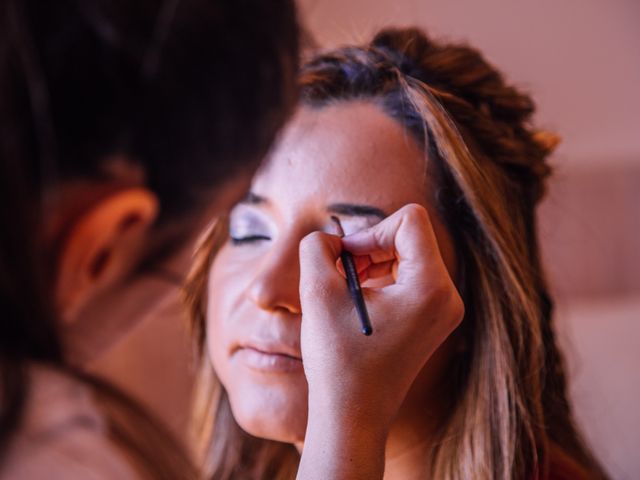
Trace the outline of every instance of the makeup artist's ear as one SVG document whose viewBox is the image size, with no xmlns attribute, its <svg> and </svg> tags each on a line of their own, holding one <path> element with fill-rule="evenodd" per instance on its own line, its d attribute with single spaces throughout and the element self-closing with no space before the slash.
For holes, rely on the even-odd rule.
<svg viewBox="0 0 640 480">
<path fill-rule="evenodd" d="M 158 199 L 154 193 L 144 188 L 132 188 L 121 190 L 99 201 L 73 225 L 61 248 L 56 273 L 56 302 L 64 322 L 73 322 L 78 311 L 98 293 L 108 288 L 128 274 L 139 258 L 149 230 L 158 215 Z"/>
</svg>

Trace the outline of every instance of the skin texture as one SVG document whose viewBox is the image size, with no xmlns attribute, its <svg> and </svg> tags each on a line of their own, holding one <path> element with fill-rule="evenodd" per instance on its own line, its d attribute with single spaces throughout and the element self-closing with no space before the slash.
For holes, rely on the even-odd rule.
<svg viewBox="0 0 640 480">
<path fill-rule="evenodd" d="M 385 456 L 389 459 L 387 478 L 400 478 L 407 469 L 416 472 L 441 407 L 436 390 L 454 348 L 449 336 L 462 319 L 463 307 L 452 280 L 456 266 L 451 240 L 433 210 L 428 165 L 420 148 L 396 122 L 373 104 L 353 102 L 314 110 L 304 107 L 296 114 L 270 158 L 254 179 L 250 196 L 235 207 L 230 216 L 230 240 L 222 247 L 211 268 L 208 287 L 207 346 L 216 371 L 229 396 L 234 416 L 243 429 L 255 436 L 293 443 L 304 450 L 298 478 L 381 478 Z M 374 330 L 370 338 L 359 333 L 358 321 L 337 261 L 343 247 L 355 253 Z M 340 241 L 329 217 L 337 214 L 348 236 Z"/>
</svg>

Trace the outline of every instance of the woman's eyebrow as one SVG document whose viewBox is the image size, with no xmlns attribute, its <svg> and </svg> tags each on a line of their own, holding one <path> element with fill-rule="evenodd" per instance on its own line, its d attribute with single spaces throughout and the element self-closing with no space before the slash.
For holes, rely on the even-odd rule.
<svg viewBox="0 0 640 480">
<path fill-rule="evenodd" d="M 330 213 L 349 216 L 374 216 L 380 218 L 381 221 L 388 216 L 382 209 L 368 205 L 363 205 L 343 203 L 335 203 L 337 204 L 332 204 L 327 207 L 327 211 Z"/>
<path fill-rule="evenodd" d="M 259 205 L 268 203 L 268 201 L 265 197 L 258 195 L 251 191 L 247 193 L 245 197 L 240 200 L 239 204 Z"/>
</svg>

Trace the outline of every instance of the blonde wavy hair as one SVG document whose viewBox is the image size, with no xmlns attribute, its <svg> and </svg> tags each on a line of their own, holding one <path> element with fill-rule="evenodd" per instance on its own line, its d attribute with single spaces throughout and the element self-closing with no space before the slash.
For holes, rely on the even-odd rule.
<svg viewBox="0 0 640 480">
<path fill-rule="evenodd" d="M 576 429 L 567 396 L 564 361 L 556 342 L 552 322 L 552 304 L 541 265 L 536 232 L 535 210 L 544 193 L 550 169 L 545 160 L 558 142 L 556 135 L 535 130 L 530 123 L 535 107 L 530 97 L 505 82 L 503 76 L 471 46 L 434 41 L 419 29 L 390 29 L 379 32 L 368 45 L 342 48 L 316 55 L 303 66 L 299 81 L 303 106 L 320 109 L 327 105 L 354 100 L 372 101 L 407 129 L 424 150 L 437 190 L 437 210 L 452 236 L 461 271 L 457 280 L 467 312 L 460 331 L 466 346 L 449 365 L 452 408 L 443 423 L 430 460 L 432 479 L 521 479 L 546 478 L 550 471 L 574 478 L 606 478 L 605 473 L 584 443 Z M 194 337 L 201 355 L 200 397 L 196 414 L 202 458 L 212 479 L 249 478 L 259 479 L 294 478 L 300 456 L 292 446 L 252 437 L 241 430 L 232 416 L 224 389 L 217 383 L 204 350 L 207 275 L 215 254 L 225 237 L 224 218 L 207 235 L 199 251 L 185 296 L 192 312 Z"/>
</svg>

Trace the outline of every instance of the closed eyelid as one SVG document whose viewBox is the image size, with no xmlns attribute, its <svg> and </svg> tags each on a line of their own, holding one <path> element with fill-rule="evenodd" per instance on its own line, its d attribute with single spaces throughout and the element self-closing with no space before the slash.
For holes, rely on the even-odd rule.
<svg viewBox="0 0 640 480">
<path fill-rule="evenodd" d="M 229 226 L 230 234 L 251 235 L 267 235 L 272 229 L 269 221 L 255 209 L 238 205 L 231 211 L 229 218 Z"/>
<path fill-rule="evenodd" d="M 378 216 L 346 216 L 340 219 L 345 235 L 350 235 L 373 226 L 381 221 Z M 334 223 L 330 222 L 327 227 L 328 232 L 336 234 L 337 230 Z"/>
<path fill-rule="evenodd" d="M 254 216 L 259 215 L 262 209 L 263 204 L 260 202 L 253 203 L 249 201 L 242 200 L 234 205 L 231 209 L 229 214 L 229 218 L 237 217 L 243 215 L 250 215 Z"/>
</svg>

